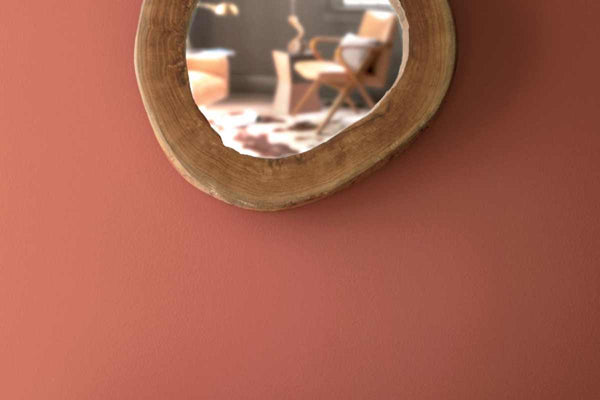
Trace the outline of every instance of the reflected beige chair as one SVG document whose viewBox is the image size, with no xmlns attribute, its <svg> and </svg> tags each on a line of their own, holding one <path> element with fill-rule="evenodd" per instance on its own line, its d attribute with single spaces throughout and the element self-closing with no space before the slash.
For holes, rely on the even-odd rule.
<svg viewBox="0 0 600 400">
<path fill-rule="evenodd" d="M 318 127 L 317 133 L 321 134 L 324 129 L 344 102 L 356 111 L 356 106 L 351 97 L 352 91 L 357 90 L 370 108 L 374 107 L 375 103 L 367 91 L 367 87 L 383 88 L 387 82 L 394 42 L 397 31 L 398 17 L 394 12 L 368 11 L 364 14 L 358 33 L 358 37 L 377 39 L 377 45 L 368 48 L 368 53 L 361 65 L 354 70 L 344 59 L 344 51 L 353 47 L 339 45 L 335 52 L 333 60 L 325 60 L 317 48 L 320 43 L 340 43 L 343 38 L 323 36 L 313 38 L 309 44 L 316 60 L 310 61 L 302 61 L 295 64 L 295 70 L 304 78 L 313 82 L 310 88 L 294 109 L 292 115 L 297 114 L 316 91 L 323 85 L 336 89 L 339 93 L 332 105 L 326 117 Z M 359 47 L 364 50 L 364 45 Z"/>
</svg>

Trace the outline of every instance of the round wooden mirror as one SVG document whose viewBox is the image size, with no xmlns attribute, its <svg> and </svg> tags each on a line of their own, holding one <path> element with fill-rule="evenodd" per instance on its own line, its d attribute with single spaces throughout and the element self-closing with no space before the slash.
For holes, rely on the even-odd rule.
<svg viewBox="0 0 600 400">
<path fill-rule="evenodd" d="M 203 114 L 200 98 L 206 99 L 194 92 L 193 73 L 190 67 L 190 47 L 188 32 L 192 15 L 196 14 L 199 2 L 195 0 L 144 0 L 137 36 L 135 60 L 138 80 L 143 100 L 158 141 L 174 166 L 191 184 L 212 196 L 239 207 L 264 211 L 274 211 L 300 206 L 339 191 L 383 165 L 395 154 L 409 144 L 437 112 L 448 89 L 454 72 L 456 48 L 454 26 L 450 8 L 446 0 L 393 0 L 389 0 L 401 27 L 402 56 L 397 79 L 377 104 L 373 104 L 361 119 L 330 135 L 312 148 L 268 158 L 251 155 L 227 145 L 223 132 L 219 132 L 214 121 Z M 330 121 L 329 114 L 335 114 L 344 102 L 354 109 L 352 100 L 341 85 L 321 124 L 316 124 L 315 134 L 320 135 Z M 202 3 L 202 7 L 216 14 L 237 14 L 241 8 L 233 2 L 217 3 Z M 350 86 L 369 103 L 363 92 L 362 78 L 358 68 Z M 358 0 L 320 0 L 355 7 Z M 311 95 L 310 83 L 306 91 L 295 99 L 301 103 Z M 287 92 L 279 87 L 276 98 L 286 98 Z M 296 51 L 292 41 L 288 52 Z M 290 107 L 289 100 L 283 107 Z M 307 84 L 311 77 L 307 72 Z"/>
</svg>

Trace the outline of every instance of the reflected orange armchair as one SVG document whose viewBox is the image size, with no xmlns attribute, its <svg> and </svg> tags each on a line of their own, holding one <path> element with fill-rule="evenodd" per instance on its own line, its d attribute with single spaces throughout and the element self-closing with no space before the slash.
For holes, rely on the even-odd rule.
<svg viewBox="0 0 600 400">
<path fill-rule="evenodd" d="M 327 125 L 344 102 L 357 109 L 351 98 L 351 93 L 356 89 L 370 108 L 375 105 L 366 88 L 371 87 L 383 88 L 387 81 L 391 61 L 392 49 L 398 26 L 398 16 L 391 12 L 368 11 L 364 14 L 357 37 L 375 40 L 377 44 L 369 47 L 367 55 L 358 67 L 351 67 L 343 55 L 345 51 L 353 48 L 353 46 L 341 45 L 337 47 L 333 60 L 326 60 L 318 50 L 318 45 L 325 42 L 336 43 L 342 42 L 342 38 L 332 37 L 316 37 L 311 40 L 310 45 L 312 51 L 317 60 L 311 61 L 302 61 L 295 64 L 295 70 L 304 78 L 313 82 L 311 87 L 297 105 L 292 114 L 298 113 L 302 108 L 305 102 L 323 85 L 336 89 L 339 93 L 327 115 L 316 131 L 320 134 Z M 364 45 L 355 48 L 365 49 Z"/>
</svg>

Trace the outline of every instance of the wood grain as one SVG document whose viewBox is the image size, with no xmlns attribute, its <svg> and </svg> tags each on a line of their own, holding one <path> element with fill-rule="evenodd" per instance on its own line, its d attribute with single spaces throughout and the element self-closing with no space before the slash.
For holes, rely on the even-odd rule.
<svg viewBox="0 0 600 400">
<path fill-rule="evenodd" d="M 195 0 L 145 0 L 142 6 L 135 48 L 135 66 L 142 98 L 158 141 L 169 159 L 184 178 L 197 188 L 232 205 L 260 211 L 276 211 L 300 206 L 332 194 L 350 185 L 385 164 L 390 158 L 408 145 L 432 118 L 440 107 L 451 82 L 455 67 L 456 51 L 455 30 L 451 11 L 447 0 L 403 0 L 401 9 L 397 0 L 391 1 L 400 14 L 404 13 L 410 27 L 404 26 L 405 60 L 398 79 L 393 87 L 369 115 L 324 144 L 306 153 L 282 159 L 261 159 L 243 155 L 223 145 L 219 136 L 213 129 L 194 103 L 189 87 L 185 55 L 188 22 Z"/>
</svg>

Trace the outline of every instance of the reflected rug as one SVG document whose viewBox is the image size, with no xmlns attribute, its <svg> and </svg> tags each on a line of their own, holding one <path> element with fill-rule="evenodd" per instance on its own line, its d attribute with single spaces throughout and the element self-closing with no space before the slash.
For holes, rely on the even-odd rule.
<svg viewBox="0 0 600 400">
<path fill-rule="evenodd" d="M 316 131 L 319 123 L 326 117 L 327 109 L 318 112 L 301 114 L 294 116 L 279 116 L 262 113 L 250 108 L 239 111 L 215 110 L 203 106 L 201 110 L 215 130 L 221 137 L 225 146 L 232 148 L 242 154 L 264 158 L 280 158 L 303 153 L 331 139 L 344 129 L 362 118 L 367 114 L 368 110 L 362 109 L 357 112 L 344 108 L 338 111 L 321 135 L 317 135 Z"/>
</svg>

